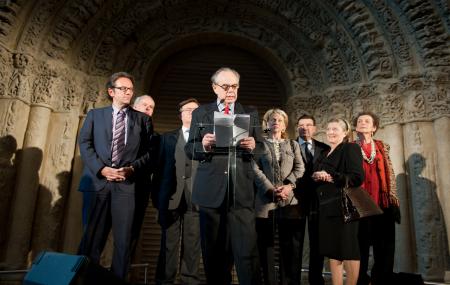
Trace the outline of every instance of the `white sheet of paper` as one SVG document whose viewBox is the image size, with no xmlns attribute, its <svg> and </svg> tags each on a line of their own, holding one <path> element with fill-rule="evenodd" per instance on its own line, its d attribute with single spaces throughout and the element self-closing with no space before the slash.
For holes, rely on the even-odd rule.
<svg viewBox="0 0 450 285">
<path fill-rule="evenodd" d="M 220 112 L 214 112 L 214 133 L 216 137 L 216 147 L 223 147 L 236 146 L 238 141 L 249 136 L 250 115 L 246 114 L 226 115 Z"/>
</svg>

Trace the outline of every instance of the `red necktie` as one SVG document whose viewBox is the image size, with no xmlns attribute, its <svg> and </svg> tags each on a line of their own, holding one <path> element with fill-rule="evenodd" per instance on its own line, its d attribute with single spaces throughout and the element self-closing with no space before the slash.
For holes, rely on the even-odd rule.
<svg viewBox="0 0 450 285">
<path fill-rule="evenodd" d="M 229 105 L 227 104 L 225 105 L 224 114 L 229 115 L 230 114 L 229 110 L 230 111 Z"/>
</svg>

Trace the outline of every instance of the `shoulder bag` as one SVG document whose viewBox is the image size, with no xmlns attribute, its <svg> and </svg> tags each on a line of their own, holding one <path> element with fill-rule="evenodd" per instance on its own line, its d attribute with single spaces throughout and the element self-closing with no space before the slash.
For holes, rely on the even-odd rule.
<svg viewBox="0 0 450 285">
<path fill-rule="evenodd" d="M 375 203 L 367 192 L 361 187 L 350 187 L 348 181 L 348 177 L 346 177 L 345 187 L 342 188 L 341 195 L 341 203 L 344 223 L 349 223 L 358 219 L 370 216 L 379 215 L 383 213 L 379 206 L 375 204 Z"/>
</svg>

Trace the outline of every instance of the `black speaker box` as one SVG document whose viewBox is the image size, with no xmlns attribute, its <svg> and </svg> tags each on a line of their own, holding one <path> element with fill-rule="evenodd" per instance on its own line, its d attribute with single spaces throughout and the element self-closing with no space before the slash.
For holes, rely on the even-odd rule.
<svg viewBox="0 0 450 285">
<path fill-rule="evenodd" d="M 39 254 L 33 262 L 32 266 L 24 278 L 23 285 L 97 285 L 101 284 L 118 285 L 125 285 L 126 283 L 106 269 L 90 261 L 87 257 L 83 256 L 72 255 L 54 252 L 48 252 L 44 251 Z"/>
<path fill-rule="evenodd" d="M 401 273 L 394 273 L 393 275 L 392 284 L 399 284 L 418 285 L 422 285 L 425 283 L 424 282 L 420 274 L 418 274 L 399 272 Z"/>
</svg>

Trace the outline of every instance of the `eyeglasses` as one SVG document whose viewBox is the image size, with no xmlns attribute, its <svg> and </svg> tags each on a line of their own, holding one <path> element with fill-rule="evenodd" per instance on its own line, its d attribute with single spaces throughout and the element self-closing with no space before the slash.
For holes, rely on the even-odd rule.
<svg viewBox="0 0 450 285">
<path fill-rule="evenodd" d="M 231 88 L 233 90 L 237 90 L 239 88 L 239 84 L 235 84 L 231 85 L 226 84 L 220 85 L 216 83 L 213 83 L 216 85 L 220 87 L 225 91 L 227 91 Z"/>
<path fill-rule="evenodd" d="M 134 92 L 134 88 L 133 87 L 129 87 L 121 86 L 119 87 L 113 86 L 114 89 L 117 89 L 124 93 L 126 93 L 129 89 L 129 91 Z"/>
</svg>

